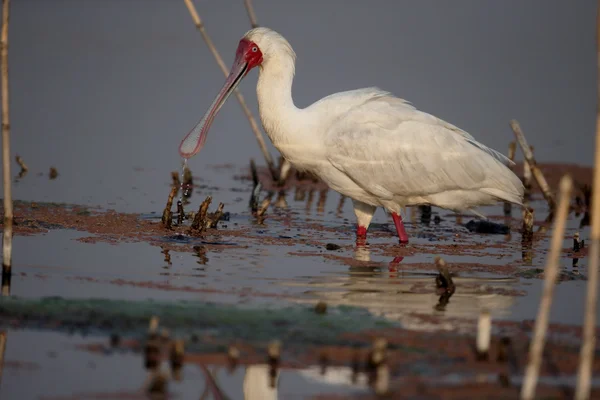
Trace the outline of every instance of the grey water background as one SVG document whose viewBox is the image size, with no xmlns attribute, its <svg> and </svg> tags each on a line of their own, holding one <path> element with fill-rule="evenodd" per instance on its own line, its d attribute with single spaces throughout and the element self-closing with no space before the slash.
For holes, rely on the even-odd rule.
<svg viewBox="0 0 600 400">
<path fill-rule="evenodd" d="M 294 94 L 296 105 L 303 107 L 333 92 L 376 85 L 412 102 L 419 108 L 460 126 L 484 143 L 504 152 L 513 136 L 507 121 L 518 118 L 540 161 L 592 163 L 595 102 L 595 2 L 591 0 L 461 1 L 275 1 L 255 0 L 254 4 L 259 23 L 279 31 L 288 39 L 298 54 Z M 125 211 L 155 211 L 164 201 L 170 171 L 179 169 L 178 143 L 205 111 L 225 79 L 192 22 L 183 1 L 141 0 L 106 1 L 94 0 L 13 1 L 10 31 L 10 70 L 12 149 L 26 160 L 34 174 L 56 167 L 61 176 L 55 181 L 30 176 L 28 184 L 16 184 L 14 198 L 96 204 Z M 233 96 L 217 117 L 204 150 L 189 162 L 195 174 L 211 179 L 207 165 L 230 163 L 245 167 L 251 156 L 263 161 L 248 123 Z M 238 40 L 250 27 L 242 0 L 196 1 L 201 18 L 228 66 L 232 61 Z M 240 88 L 258 119 L 255 91 L 256 72 L 251 72 Z"/>
</svg>

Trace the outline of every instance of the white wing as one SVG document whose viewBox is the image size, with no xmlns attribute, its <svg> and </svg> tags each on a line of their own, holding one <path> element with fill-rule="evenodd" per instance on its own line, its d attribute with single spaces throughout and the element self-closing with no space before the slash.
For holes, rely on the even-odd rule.
<svg viewBox="0 0 600 400">
<path fill-rule="evenodd" d="M 479 191 L 520 204 L 523 194 L 522 182 L 505 165 L 511 162 L 504 156 L 478 142 L 466 132 L 429 114 L 417 110 L 405 101 L 377 89 L 369 89 L 370 96 L 359 102 L 332 121 L 325 138 L 329 161 L 366 191 L 381 199 L 392 200 L 395 196 L 416 197 L 455 191 Z"/>
</svg>

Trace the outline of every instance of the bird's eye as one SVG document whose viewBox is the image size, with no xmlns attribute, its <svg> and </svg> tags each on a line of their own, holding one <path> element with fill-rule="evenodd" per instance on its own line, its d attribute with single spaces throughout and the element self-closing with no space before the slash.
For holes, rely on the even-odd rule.
<svg viewBox="0 0 600 400">
<path fill-rule="evenodd" d="M 252 48 L 252 52 L 257 52 L 258 50 L 259 49 L 255 46 L 253 47 Z"/>
</svg>

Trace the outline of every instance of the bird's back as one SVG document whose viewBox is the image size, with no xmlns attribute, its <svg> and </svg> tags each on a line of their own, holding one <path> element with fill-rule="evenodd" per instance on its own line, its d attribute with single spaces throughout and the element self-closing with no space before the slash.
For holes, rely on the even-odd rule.
<svg viewBox="0 0 600 400">
<path fill-rule="evenodd" d="M 500 199 L 521 204 L 523 193 L 523 186 L 520 180 L 507 166 L 511 161 L 501 154 L 476 141 L 470 134 L 436 117 L 418 110 L 406 101 L 376 88 L 368 88 L 329 96 L 313 105 L 328 110 L 329 118 L 327 128 L 322 132 L 328 159 L 334 167 L 375 198 L 388 202 L 408 204 L 444 201 L 439 206 L 456 209 L 469 208 L 486 203 L 491 199 Z"/>
</svg>

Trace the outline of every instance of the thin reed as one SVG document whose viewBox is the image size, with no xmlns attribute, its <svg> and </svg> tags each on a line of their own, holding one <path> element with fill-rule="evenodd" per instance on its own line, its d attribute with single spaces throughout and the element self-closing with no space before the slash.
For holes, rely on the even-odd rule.
<svg viewBox="0 0 600 400">
<path fill-rule="evenodd" d="M 596 325 L 596 312 L 598 281 L 598 271 L 600 260 L 600 59 L 598 57 L 597 74 L 597 110 L 596 133 L 595 166 L 594 170 L 592 204 L 591 211 L 591 242 L 589 253 L 587 291 L 585 307 L 585 318 L 583 328 L 583 342 L 580 353 L 580 361 L 578 369 L 577 385 L 575 399 L 581 400 L 590 398 L 592 368 L 594 356 L 596 339 L 595 335 Z M 597 54 L 600 57 L 600 0 L 597 6 L 596 36 Z"/>
<path fill-rule="evenodd" d="M 2 0 L 2 28 L 0 36 L 0 61 L 2 96 L 2 143 L 4 201 L 4 211 L 3 254 L 3 276 L 10 275 L 12 261 L 13 211 L 10 164 L 11 160 L 10 153 L 10 130 L 9 107 L 8 48 L 8 35 L 10 4 L 10 0 Z"/>
<path fill-rule="evenodd" d="M 530 400 L 534 398 L 536 389 L 545 341 L 555 284 L 559 270 L 559 258 L 562 250 L 567 217 L 569 212 L 570 200 L 573 188 L 573 183 L 570 175 L 564 175 L 560 182 L 560 197 L 553 231 L 550 251 L 544 273 L 544 286 L 529 352 L 529 361 L 525 373 L 525 377 L 523 385 L 521 389 L 521 398 L 525 400 Z"/>
</svg>

